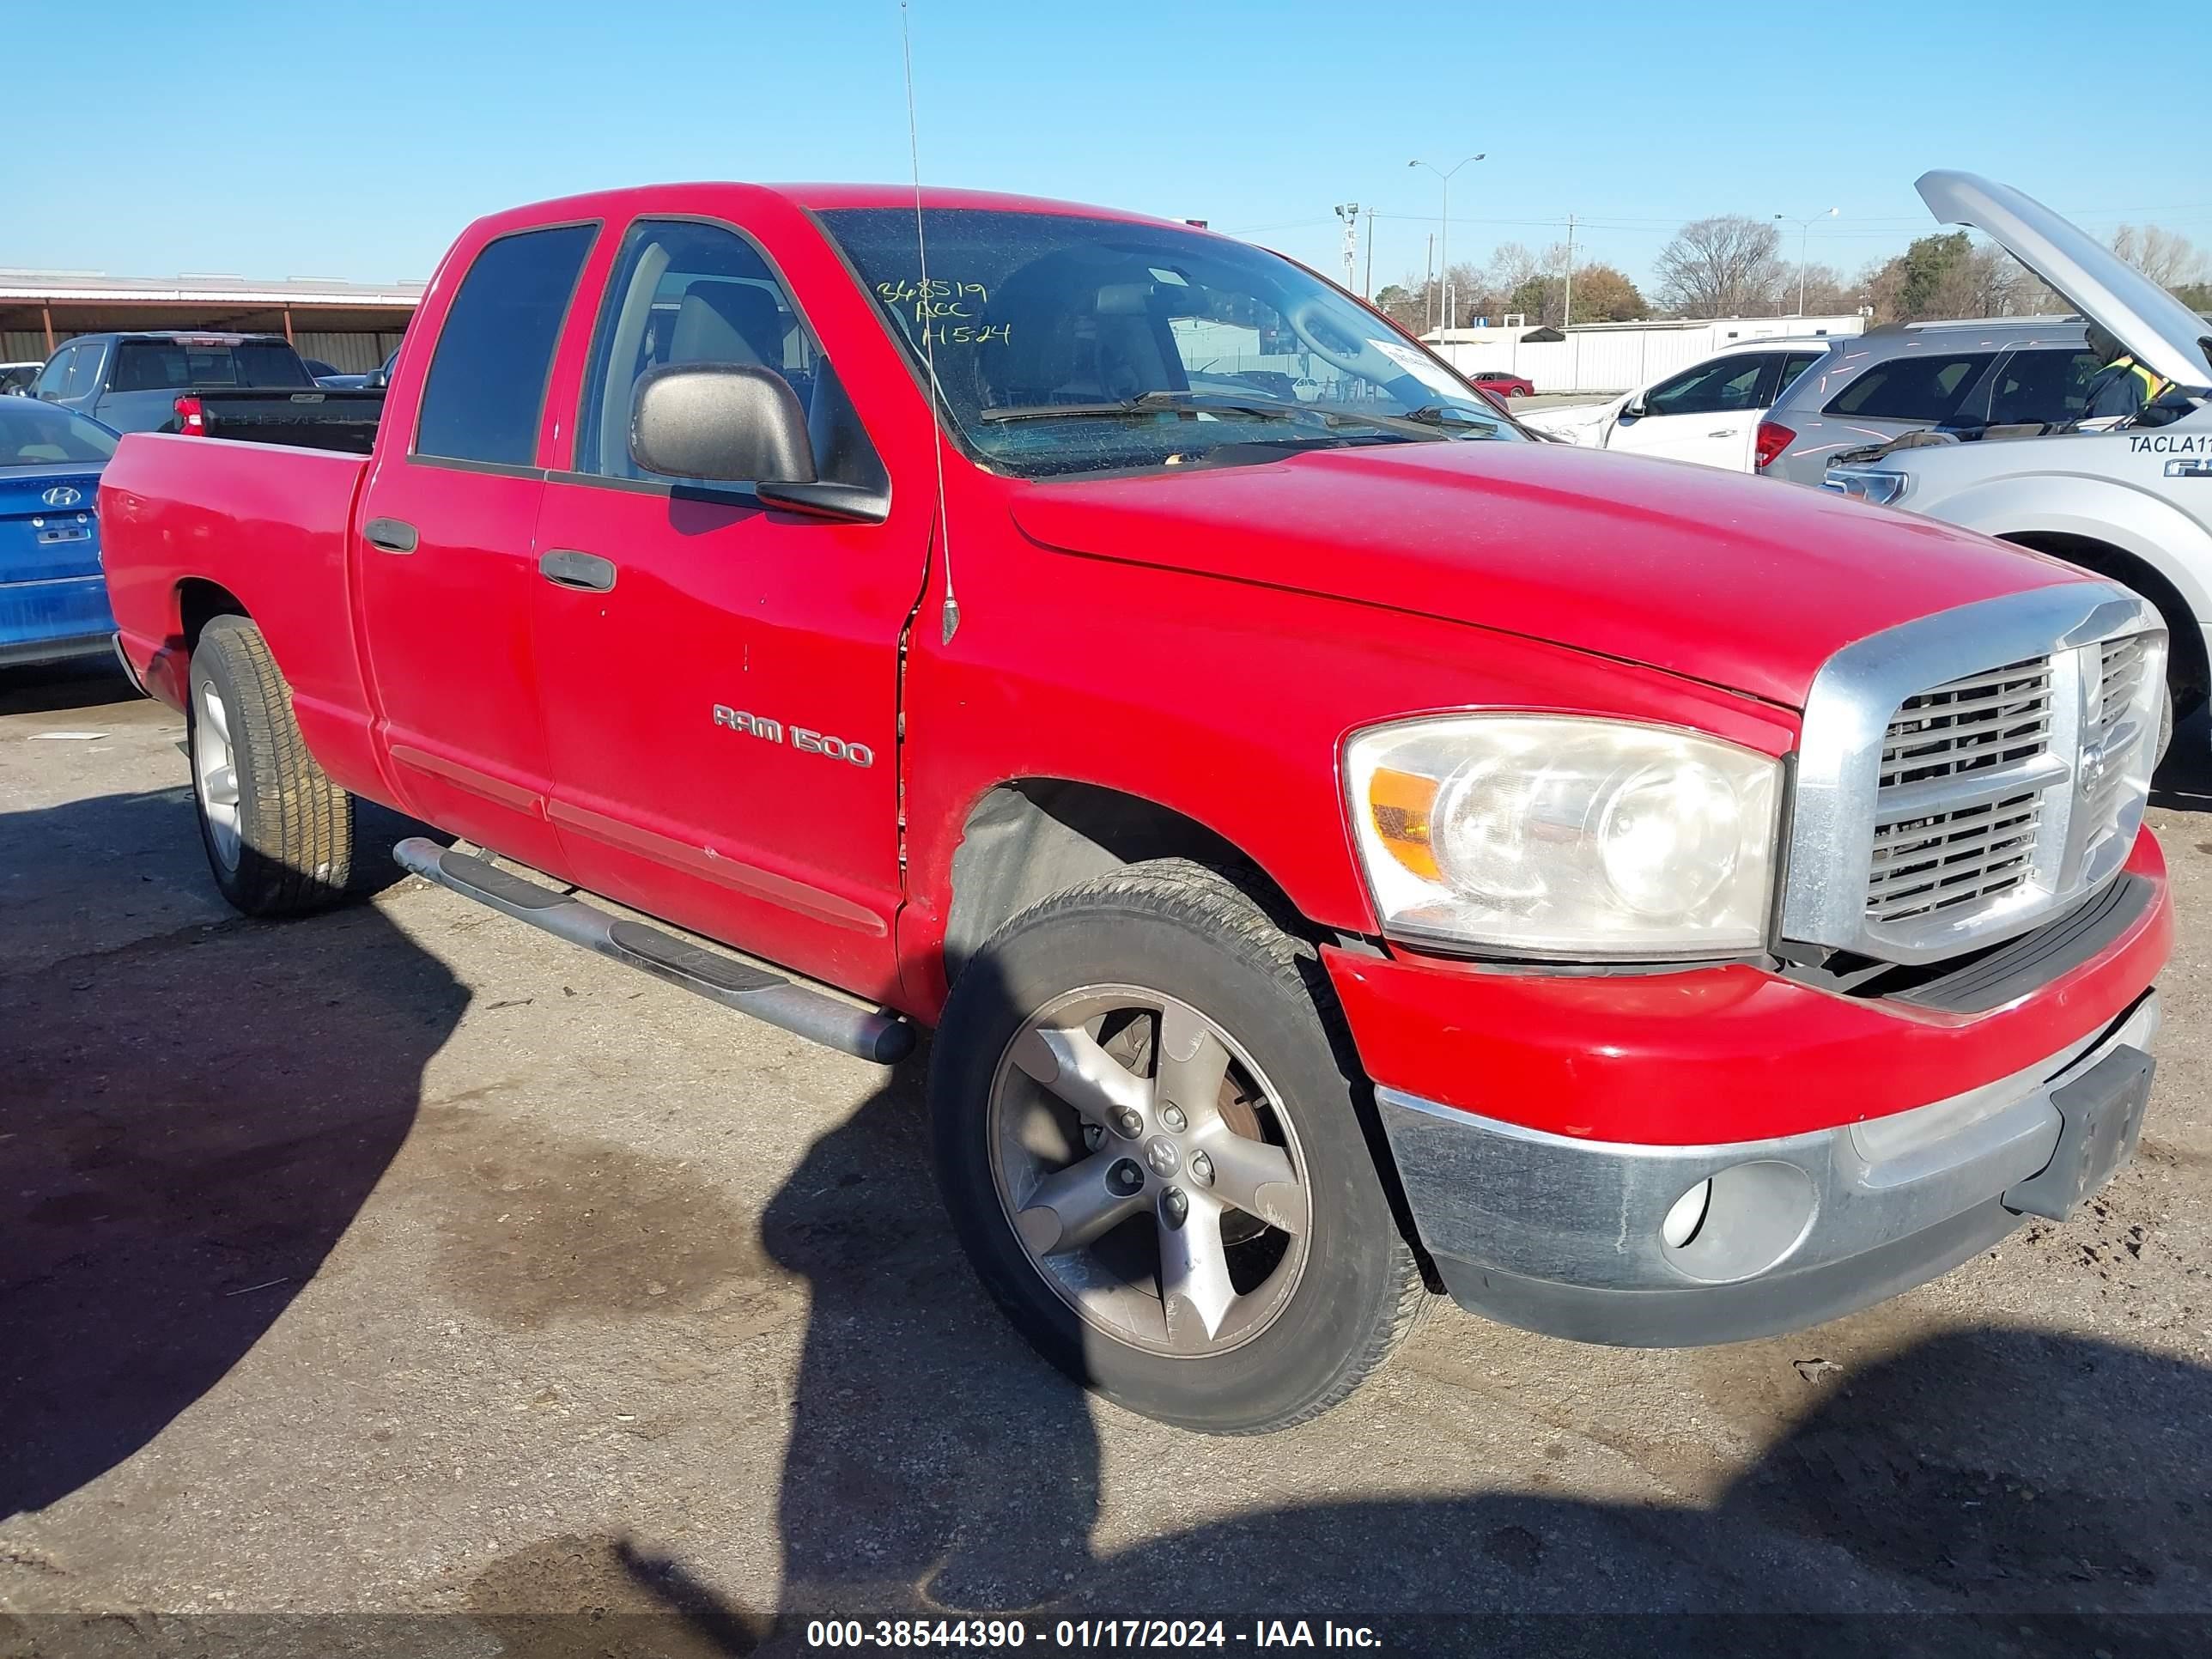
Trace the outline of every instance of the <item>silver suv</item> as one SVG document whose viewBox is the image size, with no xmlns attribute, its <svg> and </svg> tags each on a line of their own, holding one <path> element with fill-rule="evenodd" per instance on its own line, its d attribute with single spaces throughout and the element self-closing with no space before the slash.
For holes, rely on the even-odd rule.
<svg viewBox="0 0 2212 1659">
<path fill-rule="evenodd" d="M 1759 472 L 1817 487 L 1842 453 L 1880 445 L 1910 432 L 1937 427 L 1974 433 L 1992 426 L 2063 422 L 2083 413 L 2086 387 L 2100 366 L 2087 349 L 2086 325 L 2080 318 L 2034 318 L 1917 323 L 1881 327 L 1858 337 L 1838 337 L 1825 356 L 1789 386 L 1759 424 L 1754 453 Z"/>
</svg>

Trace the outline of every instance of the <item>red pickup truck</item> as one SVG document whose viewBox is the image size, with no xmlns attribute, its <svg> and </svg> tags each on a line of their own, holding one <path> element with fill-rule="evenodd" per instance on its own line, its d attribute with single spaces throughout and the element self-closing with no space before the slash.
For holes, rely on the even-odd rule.
<svg viewBox="0 0 2212 1659">
<path fill-rule="evenodd" d="M 1084 207 L 958 192 L 702 184 L 589 195 L 495 216 L 469 228 L 439 269 L 398 360 L 370 456 L 143 434 L 125 438 L 101 492 L 120 647 L 149 690 L 186 713 L 200 825 L 216 884 L 249 915 L 308 912 L 348 890 L 356 797 L 397 806 L 474 847 L 404 842 L 401 862 L 477 902 L 823 1042 L 886 1061 L 934 1025 L 930 1085 L 937 1170 L 957 1232 L 989 1289 L 1044 1354 L 1128 1407 L 1199 1430 L 1268 1430 L 1324 1410 L 1381 1361 L 1431 1293 L 1524 1327 L 1613 1344 L 1690 1345 L 1780 1332 L 1853 1309 L 1952 1267 L 2034 1213 L 2063 1218 L 2133 1150 L 2172 918 L 2160 848 L 2143 824 L 2166 641 L 2152 607 L 2063 563 L 1930 522 L 1711 471 L 1529 443 L 1418 342 L 1301 266 L 1202 230 Z"/>
</svg>

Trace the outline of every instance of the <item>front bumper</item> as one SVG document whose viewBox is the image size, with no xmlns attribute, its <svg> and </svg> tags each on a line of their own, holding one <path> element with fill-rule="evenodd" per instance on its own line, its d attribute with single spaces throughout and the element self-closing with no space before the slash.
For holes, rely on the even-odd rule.
<svg viewBox="0 0 2212 1659">
<path fill-rule="evenodd" d="M 1692 1346 L 1773 1334 L 1850 1312 L 1948 1271 L 2013 1230 L 2025 1210 L 2060 1213 L 2111 1170 L 2109 1163 L 2069 1166 L 2059 1203 L 2051 1204 L 2047 1176 L 2080 1152 L 2064 1132 L 2117 1098 L 2135 1113 L 2101 1152 L 2106 1158 L 2130 1152 L 2159 1018 L 2156 993 L 2148 992 L 2117 1020 L 2013 1075 L 1906 1113 L 1813 1133 L 1719 1145 L 1660 1146 L 1583 1140 L 1486 1119 L 1384 1086 L 1376 1101 L 1418 1231 L 1449 1291 L 1464 1308 L 1518 1326 L 1571 1339 L 1642 1347 Z M 1692 1237 L 1668 1242 L 1669 1212 L 1710 1178 L 1709 1200 Z"/>
</svg>

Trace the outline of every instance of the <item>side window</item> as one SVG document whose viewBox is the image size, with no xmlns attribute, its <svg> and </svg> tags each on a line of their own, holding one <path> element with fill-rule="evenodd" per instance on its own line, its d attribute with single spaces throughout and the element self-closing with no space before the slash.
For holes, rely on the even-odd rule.
<svg viewBox="0 0 2212 1659">
<path fill-rule="evenodd" d="M 526 465 L 532 464 L 550 368 L 579 271 L 596 233 L 596 226 L 572 225 L 518 233 L 493 241 L 479 252 L 459 287 L 442 326 L 422 394 L 414 453 L 425 457 Z"/>
<path fill-rule="evenodd" d="M 97 343 L 78 345 L 61 394 L 69 398 L 90 397 L 99 392 L 102 368 L 106 355 L 106 346 Z"/>
<path fill-rule="evenodd" d="M 33 394 L 40 398 L 52 398 L 60 396 L 73 363 L 79 354 L 80 348 L 70 346 L 58 350 L 40 373 L 33 385 Z"/>
<path fill-rule="evenodd" d="M 1755 408 L 1759 380 L 1773 361 L 1772 354 L 1749 353 L 1729 356 L 1692 368 L 1654 388 L 1645 398 L 1646 411 L 1653 416 L 1702 415 Z"/>
<path fill-rule="evenodd" d="M 2025 349 L 2014 353 L 1991 379 L 1985 409 L 1975 411 L 1992 424 L 2063 422 L 2080 417 L 2087 409 L 2087 388 L 2100 368 L 2098 359 L 2086 351 L 2062 348 Z M 1974 402 L 1980 405 L 1985 400 L 1978 393 Z"/>
<path fill-rule="evenodd" d="M 1996 359 L 1992 352 L 1946 354 L 1934 351 L 1894 358 L 1871 368 L 1855 379 L 1827 406 L 1826 413 L 1939 423 L 1948 417 L 1973 384 Z"/>
<path fill-rule="evenodd" d="M 634 478 L 649 477 L 629 455 L 629 442 L 637 380 L 649 369 L 672 364 L 724 363 L 765 367 L 784 377 L 812 421 L 823 377 L 821 350 L 769 266 L 750 242 L 726 228 L 679 220 L 642 220 L 629 230 L 606 290 L 582 390 L 574 471 L 595 476 Z"/>
<path fill-rule="evenodd" d="M 1790 352 L 1784 356 L 1776 392 L 1772 402 L 1778 403 L 1785 396 L 1800 376 L 1824 360 L 1827 353 L 1822 352 Z"/>
</svg>

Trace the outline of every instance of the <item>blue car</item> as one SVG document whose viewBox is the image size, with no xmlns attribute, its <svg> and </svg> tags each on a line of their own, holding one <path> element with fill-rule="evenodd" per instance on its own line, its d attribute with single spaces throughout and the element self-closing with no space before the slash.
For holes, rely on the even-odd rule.
<svg viewBox="0 0 2212 1659">
<path fill-rule="evenodd" d="M 100 561 L 96 495 L 100 474 L 119 440 L 114 430 L 80 413 L 29 398 L 0 398 L 0 665 L 51 662 L 110 650 L 113 627 Z"/>
</svg>

